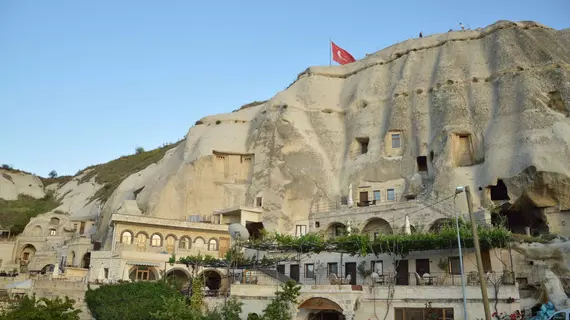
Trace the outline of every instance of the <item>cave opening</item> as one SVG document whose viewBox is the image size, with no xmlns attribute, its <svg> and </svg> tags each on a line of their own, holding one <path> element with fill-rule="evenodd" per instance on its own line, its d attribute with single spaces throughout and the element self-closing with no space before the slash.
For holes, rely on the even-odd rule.
<svg viewBox="0 0 570 320">
<path fill-rule="evenodd" d="M 502 179 L 498 179 L 497 184 L 493 186 L 489 186 L 491 200 L 493 201 L 510 200 L 510 198 L 508 194 L 507 188 Z"/>
<path fill-rule="evenodd" d="M 548 234 L 550 230 L 547 220 L 542 208 L 536 207 L 526 196 L 522 196 L 513 203 L 506 202 L 496 207 L 492 215 L 492 224 L 496 226 L 502 224 L 512 232 L 518 234 L 527 234 L 527 232 L 532 236 L 537 236 L 541 234 Z"/>
</svg>

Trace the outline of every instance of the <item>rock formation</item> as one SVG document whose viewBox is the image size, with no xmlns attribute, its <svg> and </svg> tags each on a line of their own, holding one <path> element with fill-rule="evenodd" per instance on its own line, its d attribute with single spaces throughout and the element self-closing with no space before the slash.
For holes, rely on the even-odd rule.
<svg viewBox="0 0 570 320">
<path fill-rule="evenodd" d="M 96 238 L 105 242 L 109 218 L 125 200 L 135 200 L 143 214 L 159 217 L 185 219 L 190 215 L 199 215 L 207 219 L 214 210 L 240 205 L 264 207 L 263 221 L 266 229 L 292 232 L 295 220 L 306 220 L 312 208 L 339 202 L 348 195 L 348 184 L 354 184 L 356 200 L 358 186 L 368 183 L 404 184 L 398 198 L 409 196 L 431 201 L 452 195 L 456 185 L 468 185 L 479 192 L 474 194 L 475 208 L 494 208 L 499 199 L 507 212 L 527 215 L 548 226 L 556 226 L 561 233 L 570 232 L 570 221 L 562 226 L 565 215 L 559 212 L 570 209 L 569 177 L 570 131 L 570 29 L 557 31 L 533 22 L 500 21 L 483 29 L 451 32 L 407 40 L 382 50 L 354 63 L 342 66 L 308 68 L 286 89 L 267 101 L 253 104 L 230 113 L 205 117 L 190 128 L 184 141 L 166 153 L 162 160 L 125 179 L 103 205 Z M 74 214 L 93 214 L 96 202 L 91 198 L 102 186 L 93 179 L 85 183 L 76 178 L 55 190 L 63 199 L 62 210 Z M 557 212 L 547 217 L 543 207 L 556 208 Z M 1 190 L 0 195 L 14 198 L 14 191 Z M 2 189 L 8 183 L 0 177 Z"/>
</svg>

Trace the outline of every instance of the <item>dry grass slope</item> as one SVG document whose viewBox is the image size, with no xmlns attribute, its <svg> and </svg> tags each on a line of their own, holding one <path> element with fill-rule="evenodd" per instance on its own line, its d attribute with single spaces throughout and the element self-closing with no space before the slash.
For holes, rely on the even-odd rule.
<svg viewBox="0 0 570 320">
<path fill-rule="evenodd" d="M 59 200 L 55 199 L 52 193 L 48 193 L 43 198 L 37 199 L 24 195 L 19 195 L 18 199 L 11 201 L 0 199 L 0 224 L 2 228 L 10 228 L 12 234 L 18 234 L 22 232 L 30 220 L 38 215 L 52 210 L 59 206 L 60 202 Z"/>
<path fill-rule="evenodd" d="M 144 169 L 148 166 L 161 160 L 167 151 L 177 146 L 182 140 L 175 143 L 165 145 L 159 148 L 119 158 L 103 164 L 91 166 L 84 169 L 80 173 L 88 171 L 79 183 L 84 183 L 95 177 L 96 182 L 104 186 L 93 195 L 92 200 L 98 199 L 104 202 L 108 199 L 124 179 L 133 174 Z"/>
</svg>

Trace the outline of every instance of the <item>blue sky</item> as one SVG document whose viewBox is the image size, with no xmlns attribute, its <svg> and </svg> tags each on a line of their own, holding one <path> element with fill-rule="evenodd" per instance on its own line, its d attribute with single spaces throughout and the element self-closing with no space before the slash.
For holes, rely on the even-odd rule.
<svg viewBox="0 0 570 320">
<path fill-rule="evenodd" d="M 458 28 L 459 21 L 474 28 L 485 26 L 499 20 L 534 20 L 557 29 L 570 28 L 570 0 L 546 1 L 357 1 L 244 1 L 125 1 L 58 1 L 1 0 L 0 5 L 0 162 L 44 176 L 53 168 L 60 174 L 72 174 L 89 165 L 106 162 L 122 155 L 133 153 L 137 145 L 149 150 L 164 143 L 179 140 L 198 119 L 207 115 L 231 111 L 251 101 L 268 99 L 291 83 L 299 72 L 312 65 L 328 65 L 328 37 L 357 58 L 417 35 L 421 30 L 426 35 Z"/>
</svg>

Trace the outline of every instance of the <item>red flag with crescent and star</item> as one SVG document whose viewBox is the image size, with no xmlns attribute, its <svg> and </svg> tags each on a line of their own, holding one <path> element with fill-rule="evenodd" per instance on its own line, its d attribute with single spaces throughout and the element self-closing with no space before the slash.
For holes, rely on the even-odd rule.
<svg viewBox="0 0 570 320">
<path fill-rule="evenodd" d="M 356 61 L 354 57 L 349 53 L 345 50 L 336 45 L 335 43 L 331 41 L 331 45 L 333 60 L 338 63 L 342 65 L 348 64 Z"/>
</svg>

